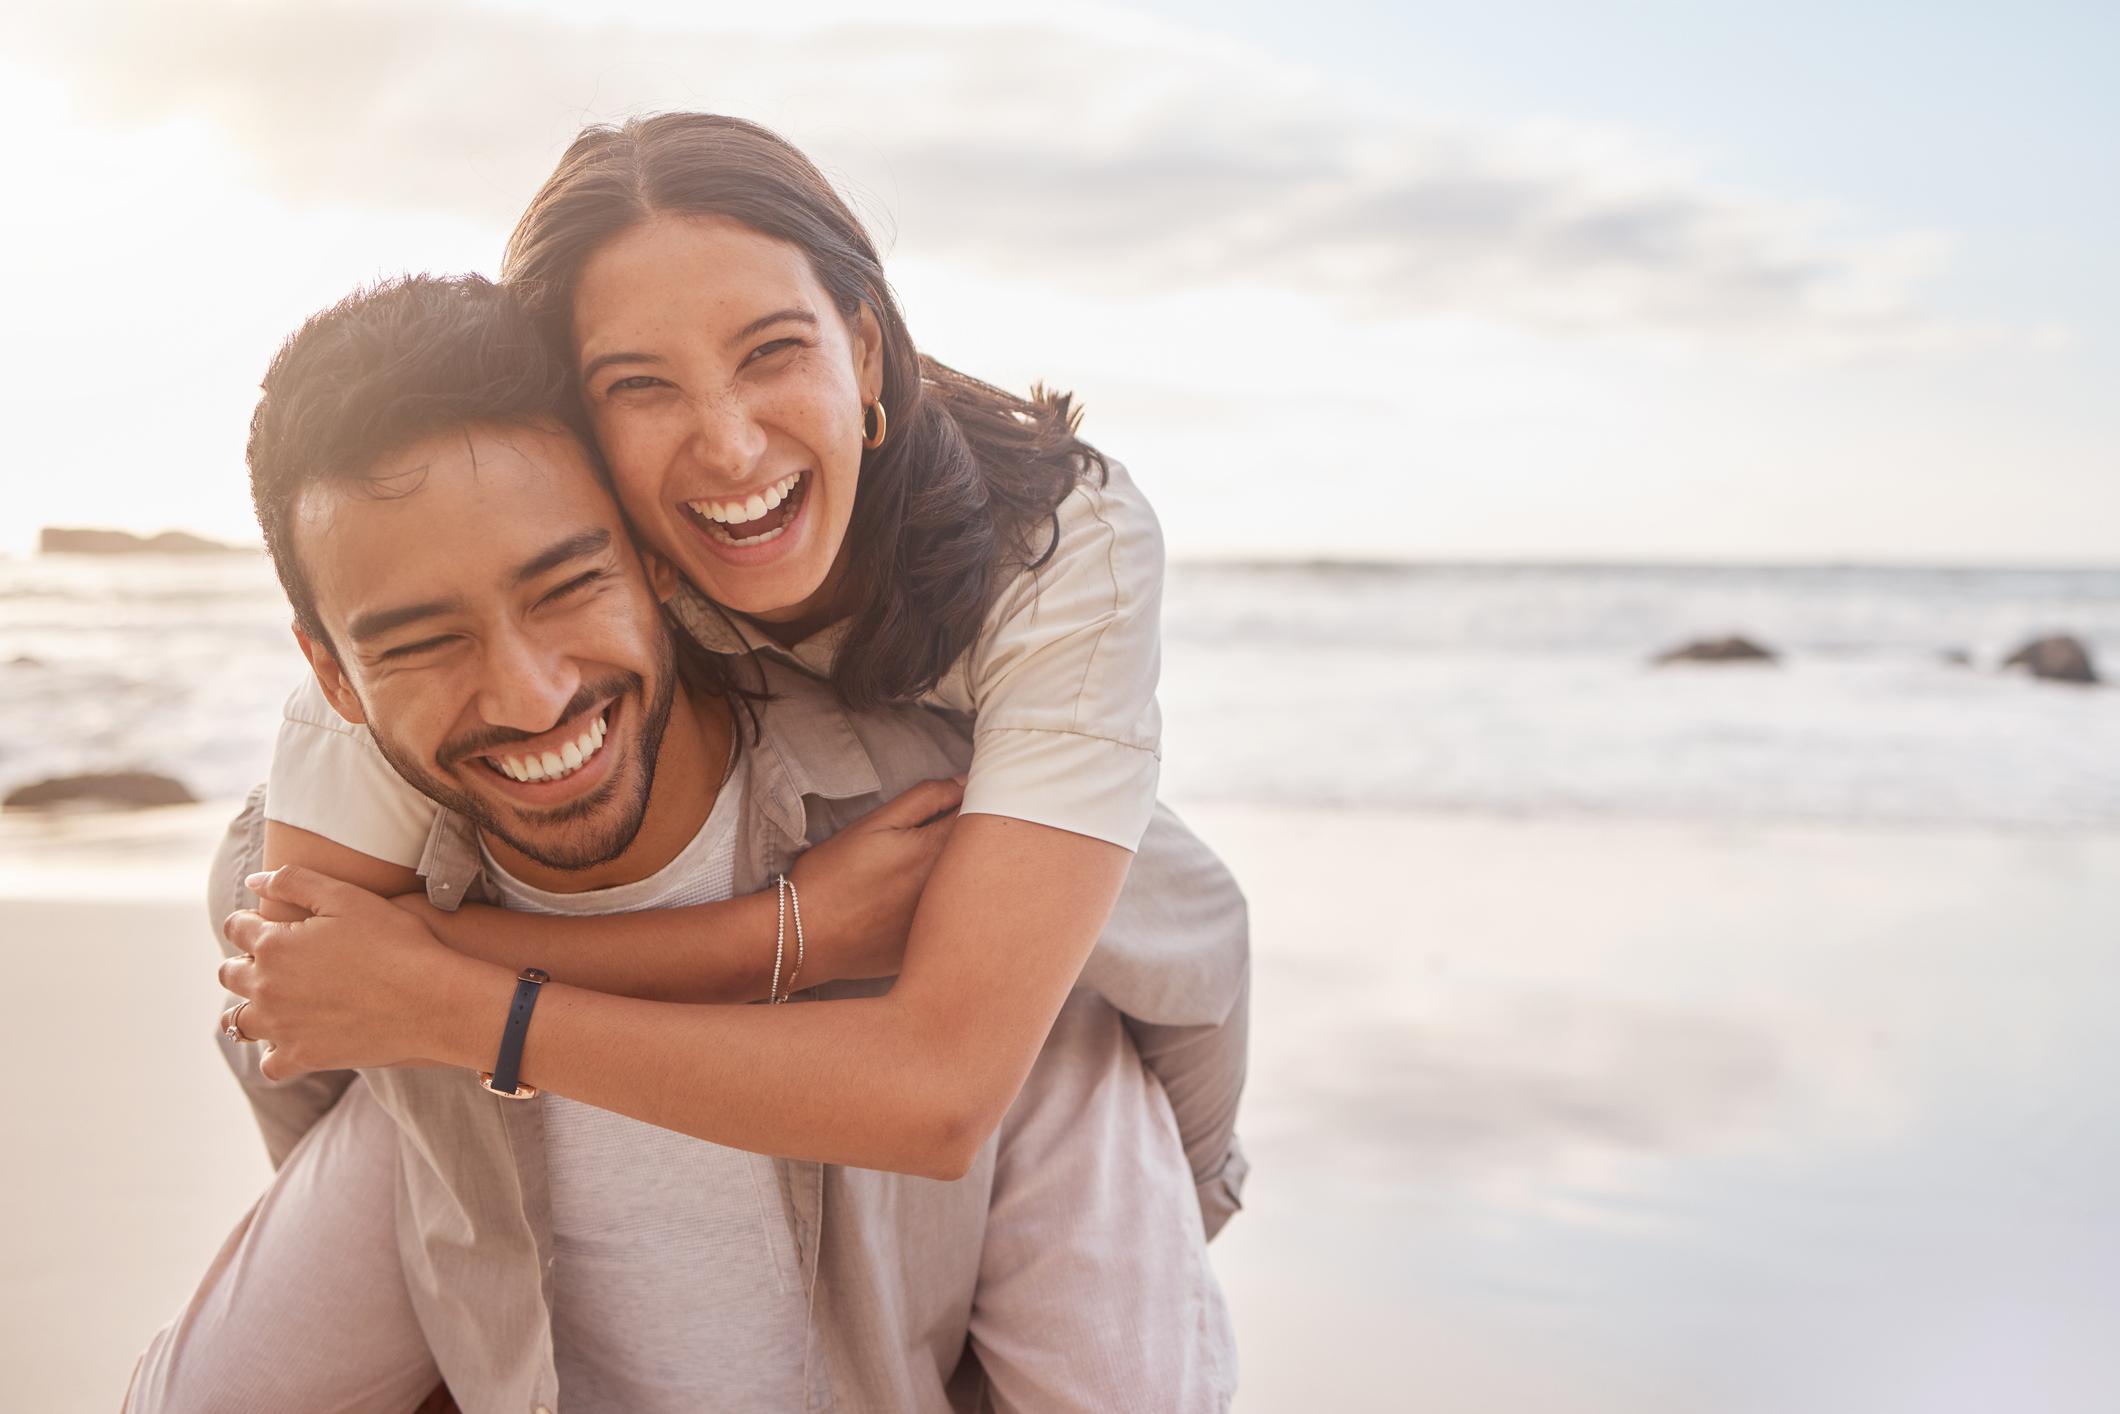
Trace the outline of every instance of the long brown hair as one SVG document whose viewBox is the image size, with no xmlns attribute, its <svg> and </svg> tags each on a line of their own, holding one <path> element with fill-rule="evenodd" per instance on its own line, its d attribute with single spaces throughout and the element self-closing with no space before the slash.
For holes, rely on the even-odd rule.
<svg viewBox="0 0 2120 1414">
<path fill-rule="evenodd" d="M 844 592 L 855 608 L 831 675 L 837 696 L 854 708 L 912 699 L 931 689 L 973 641 L 1004 576 L 1042 563 L 1058 544 L 1057 506 L 1084 475 L 1109 476 L 1104 457 L 1075 434 L 1080 417 L 1069 396 L 1036 386 L 1020 398 L 919 354 L 909 334 L 873 244 L 854 214 L 814 165 L 786 140 L 754 123 L 715 114 L 669 113 L 584 129 L 534 198 L 510 237 L 502 273 L 553 337 L 571 350 L 571 303 L 580 270 L 598 247 L 657 213 L 725 216 L 799 248 L 845 318 L 868 306 L 882 329 L 888 436 L 881 447 L 864 451 L 850 524 Z"/>
</svg>

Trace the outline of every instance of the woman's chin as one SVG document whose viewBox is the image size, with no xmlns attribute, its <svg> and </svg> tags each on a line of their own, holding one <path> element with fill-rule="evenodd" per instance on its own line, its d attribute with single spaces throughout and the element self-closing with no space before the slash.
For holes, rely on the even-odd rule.
<svg viewBox="0 0 2120 1414">
<path fill-rule="evenodd" d="M 792 623 L 818 617 L 829 590 L 832 565 L 814 551 L 753 566 L 733 566 L 721 557 L 696 553 L 697 547 L 689 547 L 694 553 L 668 557 L 691 587 L 723 609 L 766 623 Z"/>
<path fill-rule="evenodd" d="M 770 571 L 733 577 L 724 566 L 680 565 L 680 570 L 694 589 L 723 610 L 769 625 L 801 621 L 810 615 L 810 605 L 818 598 L 818 583 L 824 576 Z"/>
<path fill-rule="evenodd" d="M 801 618 L 818 597 L 829 570 L 829 557 L 819 554 L 816 518 L 811 515 L 813 497 L 806 497 L 794 520 L 768 544 L 724 543 L 727 538 L 689 518 L 680 518 L 677 537 L 684 553 L 669 557 L 694 588 L 726 609 L 768 622 Z"/>
</svg>

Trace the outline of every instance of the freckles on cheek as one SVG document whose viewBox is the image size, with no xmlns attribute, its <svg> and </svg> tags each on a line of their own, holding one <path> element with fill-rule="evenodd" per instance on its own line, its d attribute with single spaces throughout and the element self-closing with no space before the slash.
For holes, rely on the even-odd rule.
<svg viewBox="0 0 2120 1414">
<path fill-rule="evenodd" d="M 599 428 L 599 441 L 614 484 L 628 508 L 652 504 L 658 498 L 661 482 L 677 445 L 677 439 L 656 436 L 646 428 L 615 427 Z"/>
</svg>

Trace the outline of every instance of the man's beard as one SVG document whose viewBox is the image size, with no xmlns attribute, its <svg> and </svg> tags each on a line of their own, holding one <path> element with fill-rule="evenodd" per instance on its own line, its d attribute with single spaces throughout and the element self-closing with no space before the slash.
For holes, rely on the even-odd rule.
<svg viewBox="0 0 2120 1414">
<path fill-rule="evenodd" d="M 522 836 L 518 821 L 506 817 L 482 796 L 463 790 L 449 778 L 434 773 L 369 724 L 370 733 L 382 755 L 401 776 L 431 800 L 471 820 L 481 830 L 547 868 L 582 871 L 611 861 L 631 847 L 646 817 L 660 746 L 673 704 L 677 681 L 674 652 L 665 636 L 652 701 L 639 674 L 621 673 L 584 686 L 556 720 L 565 721 L 599 701 L 629 694 L 643 706 L 642 728 L 637 735 L 639 760 L 629 798 L 609 825 L 586 835 L 563 834 L 549 842 Z M 627 787 L 615 772 L 589 795 L 531 817 L 542 826 L 595 817 Z M 475 741 L 452 743 L 439 754 L 446 759 L 468 762 L 483 751 L 537 734 L 483 733 Z M 473 762 L 464 769 L 487 769 Z"/>
</svg>

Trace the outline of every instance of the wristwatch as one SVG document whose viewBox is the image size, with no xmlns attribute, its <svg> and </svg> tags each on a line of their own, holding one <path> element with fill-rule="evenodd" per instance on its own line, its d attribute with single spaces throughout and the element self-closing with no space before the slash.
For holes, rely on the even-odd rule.
<svg viewBox="0 0 2120 1414">
<path fill-rule="evenodd" d="M 529 1021 L 542 985 L 550 980 L 549 974 L 541 968 L 525 967 L 519 974 L 493 1071 L 478 1072 L 481 1085 L 503 1098 L 526 1100 L 539 1094 L 537 1086 L 518 1083 L 522 1051 Z"/>
</svg>

